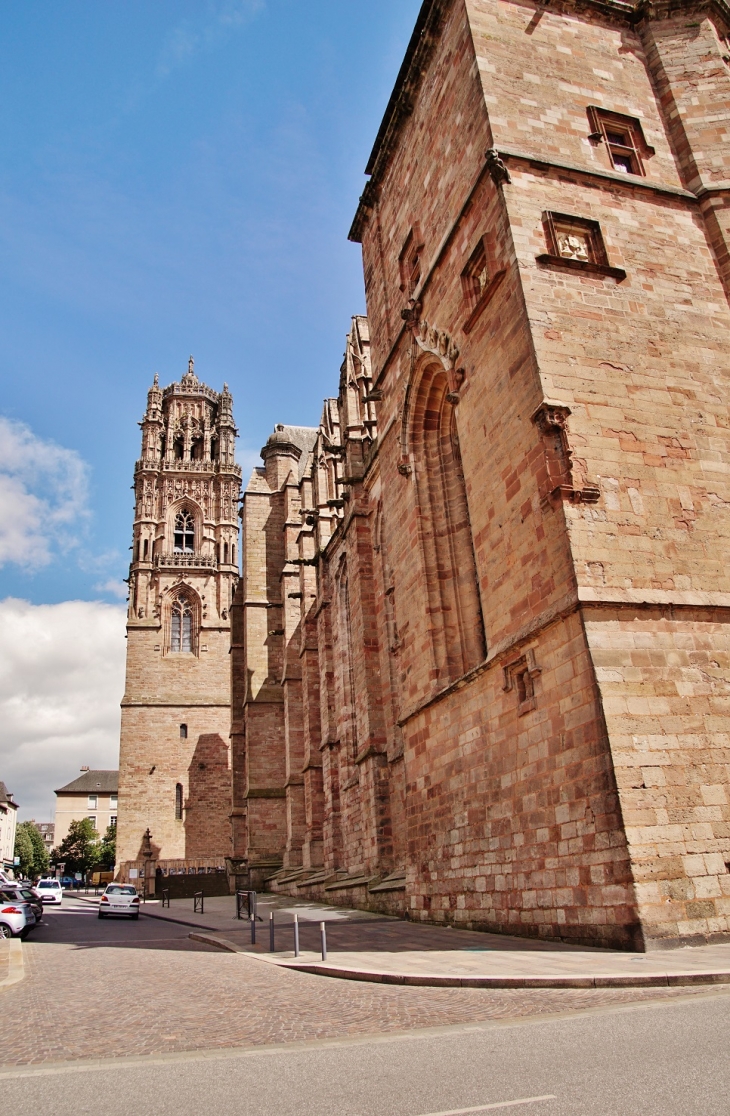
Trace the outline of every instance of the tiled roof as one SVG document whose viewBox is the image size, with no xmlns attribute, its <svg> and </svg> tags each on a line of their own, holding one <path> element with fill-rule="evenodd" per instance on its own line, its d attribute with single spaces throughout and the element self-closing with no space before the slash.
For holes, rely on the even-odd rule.
<svg viewBox="0 0 730 1116">
<path fill-rule="evenodd" d="M 55 794 L 68 793 L 118 793 L 118 770 L 90 770 L 82 774 L 77 778 L 66 785 L 56 790 Z"/>
</svg>

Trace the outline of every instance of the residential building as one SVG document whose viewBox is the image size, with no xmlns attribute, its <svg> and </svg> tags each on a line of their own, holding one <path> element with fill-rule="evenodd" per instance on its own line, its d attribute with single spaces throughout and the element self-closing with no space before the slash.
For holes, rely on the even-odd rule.
<svg viewBox="0 0 730 1116">
<path fill-rule="evenodd" d="M 5 783 L 0 780 L 0 870 L 12 870 L 13 868 L 18 805 L 13 798 L 13 794 L 7 790 Z"/>
<path fill-rule="evenodd" d="M 78 821 L 88 817 L 97 831 L 102 838 L 110 825 L 116 827 L 118 814 L 118 770 L 93 770 L 88 767 L 82 767 L 80 776 L 55 791 L 56 797 L 56 805 L 53 838 L 57 848 L 67 835 L 72 821 Z"/>
</svg>

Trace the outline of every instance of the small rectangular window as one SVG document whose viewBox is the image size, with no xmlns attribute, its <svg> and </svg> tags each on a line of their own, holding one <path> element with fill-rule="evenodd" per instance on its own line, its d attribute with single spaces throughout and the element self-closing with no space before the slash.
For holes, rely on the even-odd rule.
<svg viewBox="0 0 730 1116">
<path fill-rule="evenodd" d="M 110 794 L 110 808 L 115 809 L 118 804 L 118 796 L 115 794 Z"/>
<path fill-rule="evenodd" d="M 97 795 L 93 794 L 89 794 L 87 802 L 87 808 L 92 809 L 97 809 L 98 801 Z"/>
<path fill-rule="evenodd" d="M 461 275 L 465 298 L 471 309 L 477 305 L 489 285 L 490 277 L 485 240 L 482 236 L 471 255 Z"/>
<path fill-rule="evenodd" d="M 592 130 L 588 138 L 597 143 L 604 142 L 611 167 L 623 173 L 645 176 L 643 158 L 654 155 L 654 149 L 645 142 L 640 120 L 594 106 L 589 106 L 588 111 L 589 120 Z"/>
<path fill-rule="evenodd" d="M 90 816 L 86 819 L 89 820 L 92 824 L 95 829 L 96 827 L 96 822 L 97 820 L 95 816 Z"/>
<path fill-rule="evenodd" d="M 421 279 L 421 257 L 423 246 L 419 230 L 415 225 L 409 233 L 399 256 L 399 264 L 401 281 L 400 288 L 410 297 L 416 289 Z"/>
<path fill-rule="evenodd" d="M 183 786 L 178 783 L 175 789 L 175 820 L 181 820 L 183 815 Z"/>
<path fill-rule="evenodd" d="M 111 817 L 110 815 L 110 821 L 109 823 L 111 827 L 116 828 L 117 822 L 117 817 L 116 815 L 112 815 Z"/>
<path fill-rule="evenodd" d="M 179 734 L 181 739 L 188 739 L 188 728 L 187 724 L 180 724 L 179 730 Z"/>
</svg>

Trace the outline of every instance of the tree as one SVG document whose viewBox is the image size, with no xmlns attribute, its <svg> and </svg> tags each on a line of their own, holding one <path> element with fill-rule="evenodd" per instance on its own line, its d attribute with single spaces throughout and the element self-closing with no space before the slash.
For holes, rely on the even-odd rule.
<svg viewBox="0 0 730 1116">
<path fill-rule="evenodd" d="M 109 825 L 103 838 L 99 843 L 97 847 L 97 857 L 95 865 L 109 870 L 114 868 L 116 860 L 116 826 Z"/>
<path fill-rule="evenodd" d="M 55 863 L 64 862 L 66 871 L 72 873 L 79 872 L 85 875 L 92 866 L 97 862 L 98 850 L 98 834 L 92 823 L 88 818 L 74 820 L 70 824 L 68 833 L 58 847 L 53 850 L 52 858 Z"/>
<path fill-rule="evenodd" d="M 20 858 L 20 874 L 32 878 L 45 874 L 49 867 L 49 858 L 41 833 L 32 821 L 19 823 L 16 830 L 15 855 Z"/>
<path fill-rule="evenodd" d="M 22 824 L 27 827 L 27 831 L 34 849 L 34 870 L 33 877 L 45 875 L 48 871 L 50 866 L 50 858 L 44 841 L 40 831 L 35 823 L 30 821 Z"/>
<path fill-rule="evenodd" d="M 17 826 L 15 840 L 14 855 L 19 858 L 20 862 L 19 867 L 21 875 L 32 877 L 34 873 L 34 847 L 31 839 L 27 831 L 27 823 L 22 823 Z"/>
</svg>

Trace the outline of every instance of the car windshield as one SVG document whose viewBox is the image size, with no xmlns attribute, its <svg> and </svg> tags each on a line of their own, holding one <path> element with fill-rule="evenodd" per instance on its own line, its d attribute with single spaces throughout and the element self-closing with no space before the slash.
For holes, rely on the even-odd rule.
<svg viewBox="0 0 730 1116">
<path fill-rule="evenodd" d="M 136 889 L 131 886 L 109 885 L 106 890 L 106 894 L 136 895 Z"/>
<path fill-rule="evenodd" d="M 39 888 L 44 889 L 55 889 L 61 886 L 57 881 L 41 881 L 38 886 Z"/>
</svg>

